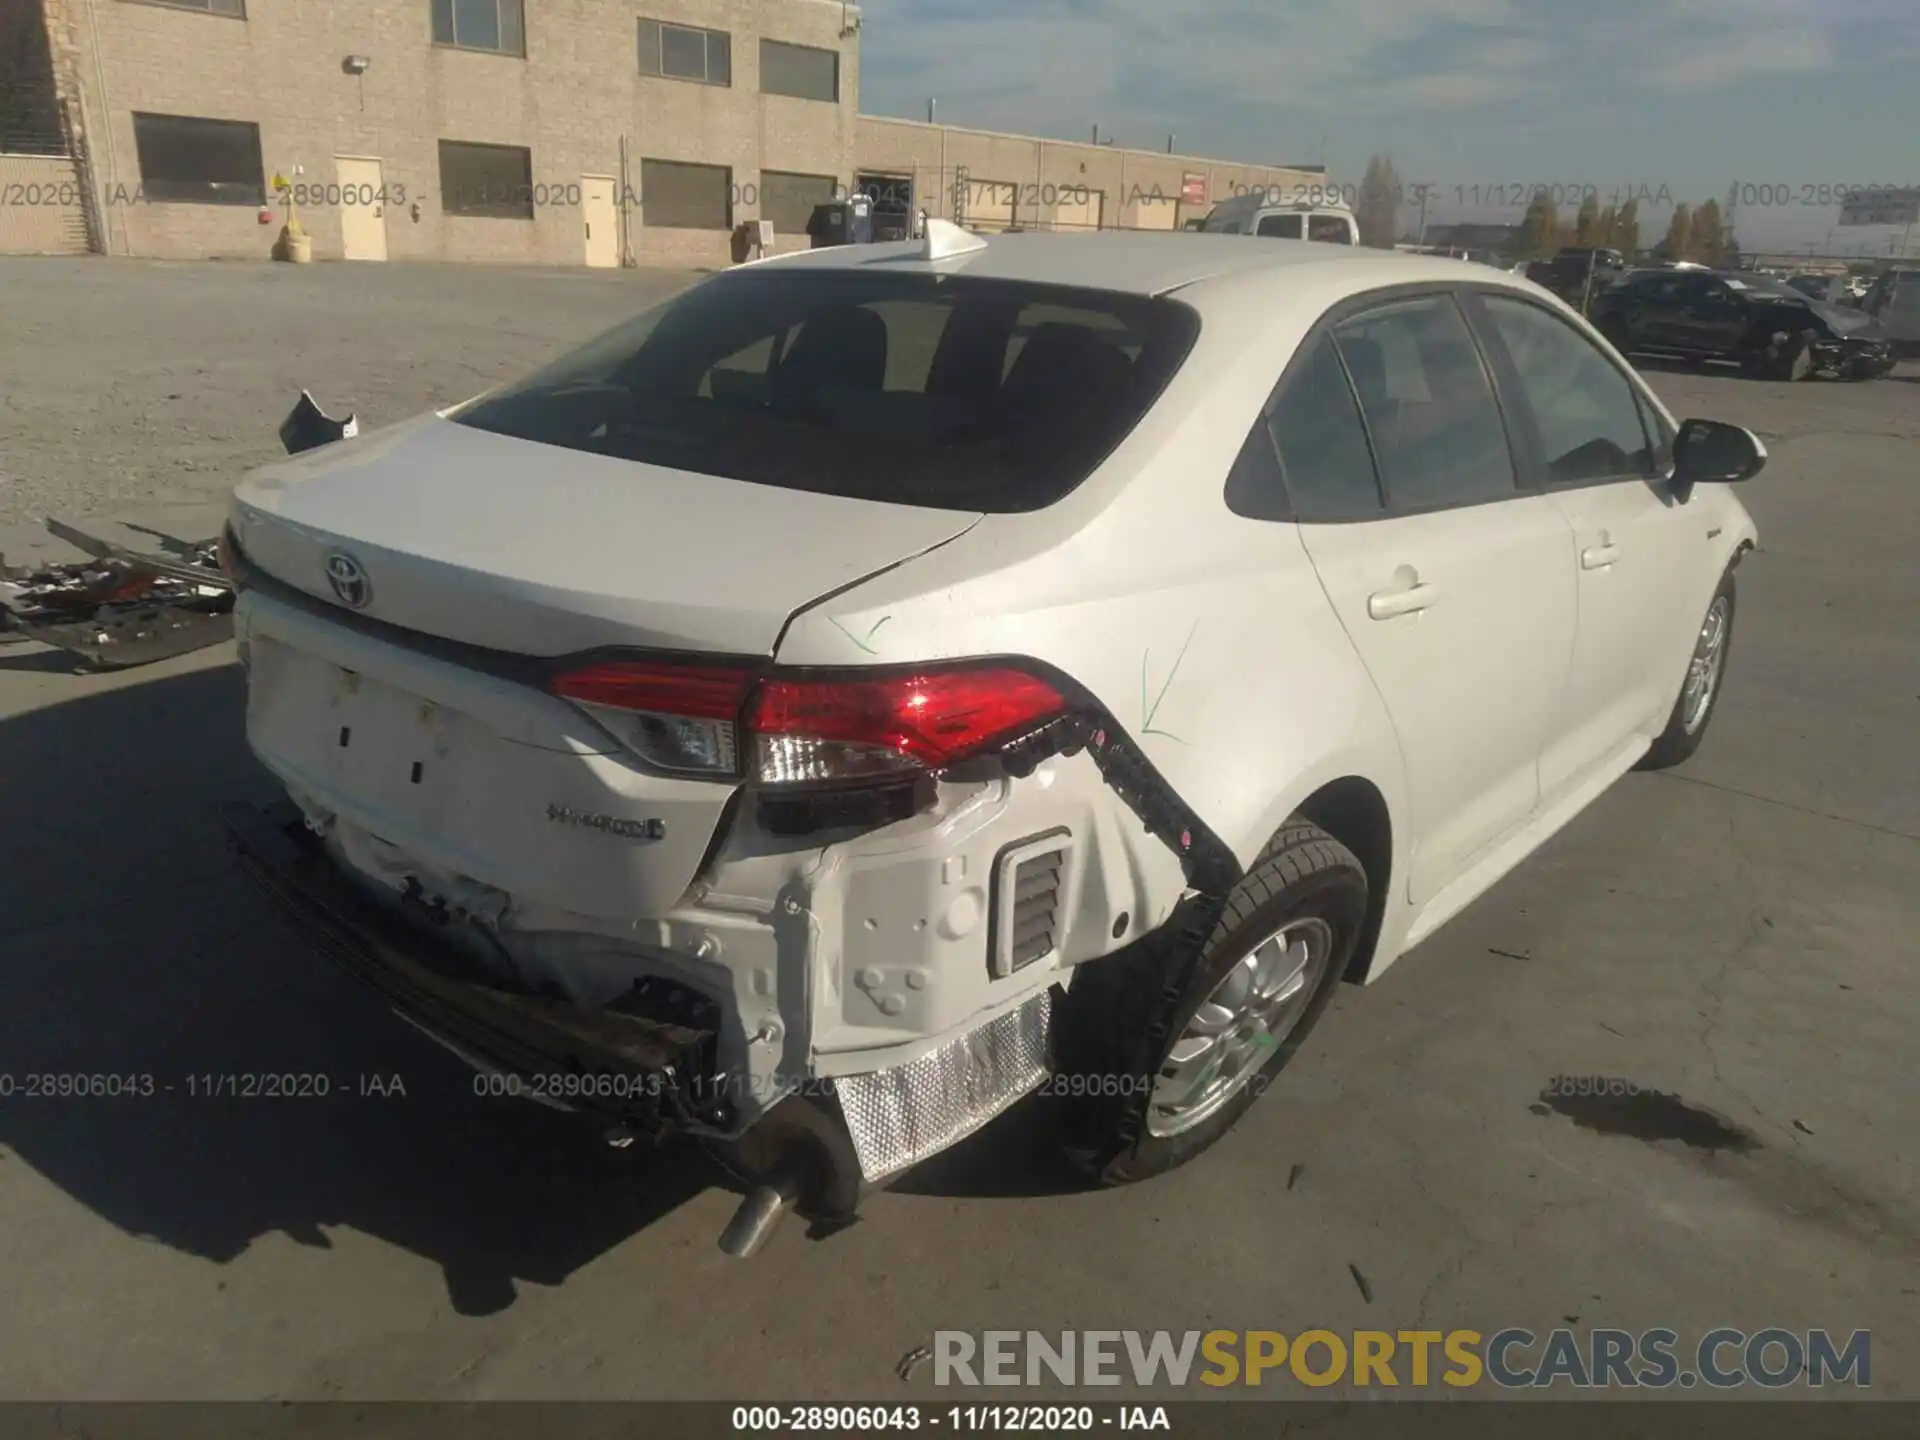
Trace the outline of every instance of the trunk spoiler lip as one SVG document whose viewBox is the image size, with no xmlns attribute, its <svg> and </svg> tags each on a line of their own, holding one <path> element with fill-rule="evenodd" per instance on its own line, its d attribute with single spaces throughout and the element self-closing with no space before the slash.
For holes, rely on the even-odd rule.
<svg viewBox="0 0 1920 1440">
<path fill-rule="evenodd" d="M 531 656 L 442 637 L 333 605 L 257 567 L 244 553 L 230 524 L 226 531 L 229 560 L 238 590 L 257 592 L 281 604 L 365 635 L 471 669 L 541 688 L 553 674 L 603 660 L 644 657 L 652 659 L 751 669 L 770 665 L 771 655 L 705 651 L 698 652 L 636 646 L 606 646 L 554 656 Z"/>
</svg>

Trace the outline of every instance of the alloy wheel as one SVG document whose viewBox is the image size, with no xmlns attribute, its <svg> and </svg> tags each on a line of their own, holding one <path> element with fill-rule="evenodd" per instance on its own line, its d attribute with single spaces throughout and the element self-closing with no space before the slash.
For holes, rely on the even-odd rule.
<svg viewBox="0 0 1920 1440">
<path fill-rule="evenodd" d="M 1147 1129 L 1156 1136 L 1171 1136 L 1190 1130 L 1214 1115 L 1248 1084 L 1297 1026 L 1319 988 L 1333 953 L 1333 930 L 1323 919 L 1297 918 L 1250 948 L 1217 984 L 1174 1043 L 1154 1082 L 1148 1105 Z"/>
</svg>

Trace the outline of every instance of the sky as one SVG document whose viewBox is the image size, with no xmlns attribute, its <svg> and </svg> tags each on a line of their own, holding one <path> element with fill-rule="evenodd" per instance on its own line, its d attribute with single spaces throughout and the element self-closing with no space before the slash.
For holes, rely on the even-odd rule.
<svg viewBox="0 0 1920 1440">
<path fill-rule="evenodd" d="M 1886 254 L 1900 230 L 1839 227 L 1835 185 L 1920 186 L 1920 0 L 1171 0 L 869 0 L 862 6 L 860 102 L 863 113 L 925 119 L 930 96 L 943 123 L 1083 140 L 1095 125 L 1122 145 L 1187 154 L 1268 164 L 1324 162 L 1333 181 L 1357 184 L 1372 154 L 1388 154 L 1408 191 L 1426 186 L 1428 222 L 1517 220 L 1534 185 L 1640 197 L 1644 240 L 1656 239 L 1674 202 L 1742 195 L 1734 220 L 1742 247 Z M 1408 203 L 1401 225 L 1416 224 L 1418 206 Z"/>
</svg>

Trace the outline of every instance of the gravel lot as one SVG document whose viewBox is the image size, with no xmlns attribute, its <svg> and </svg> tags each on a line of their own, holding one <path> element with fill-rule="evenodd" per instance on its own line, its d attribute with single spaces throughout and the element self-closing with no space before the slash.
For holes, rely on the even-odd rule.
<svg viewBox="0 0 1920 1440">
<path fill-rule="evenodd" d="M 275 431 L 303 387 L 332 413 L 356 408 L 370 427 L 466 398 L 625 318 L 697 277 L 690 272 L 562 270 L 400 265 L 358 267 L 0 258 L 0 525 L 45 517 L 69 518 L 222 497 L 244 470 L 280 454 Z"/>
<path fill-rule="evenodd" d="M 1691 1340 L 1713 1326 L 1872 1329 L 1875 1393 L 1920 1398 L 1920 1086 L 1912 1063 L 1920 1019 L 1920 770 L 1911 758 L 1920 690 L 1920 375 L 1868 384 L 1790 386 L 1663 370 L 1653 378 L 1679 411 L 1740 420 L 1768 435 L 1775 458 L 1747 493 L 1764 546 L 1741 570 L 1740 634 L 1713 736 L 1685 769 L 1629 779 L 1375 987 L 1344 993 L 1297 1064 L 1229 1140 L 1185 1172 L 1119 1193 L 1077 1190 L 1030 1106 L 911 1176 L 845 1234 L 815 1243 L 792 1224 L 746 1266 L 714 1248 L 735 1200 L 697 1157 L 616 1152 L 532 1105 L 477 1098 L 465 1071 L 308 955 L 230 870 L 211 809 L 265 789 L 242 746 L 242 689 L 226 648 L 118 676 L 82 676 L 35 646 L 0 648 L 0 1069 L 166 1076 L 177 1092 L 147 1100 L 0 1101 L 0 1398 L 954 1398 L 892 1367 L 938 1328 L 1674 1328 Z M 616 320 L 685 276 L 0 260 L 0 521 L 207 508 L 246 464 L 274 454 L 273 430 L 300 385 L 376 424 L 468 393 Z M 1662 1122 L 1584 1126 L 1536 1104 L 1554 1075 L 1618 1076 L 1725 1116 L 1730 1135 L 1689 1145 Z M 194 1099 L 186 1077 L 265 1070 L 335 1076 L 328 1100 Z"/>
</svg>

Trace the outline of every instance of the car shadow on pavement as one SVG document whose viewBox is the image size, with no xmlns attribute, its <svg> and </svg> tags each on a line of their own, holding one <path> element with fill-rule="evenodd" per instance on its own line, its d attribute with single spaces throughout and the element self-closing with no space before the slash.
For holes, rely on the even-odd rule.
<svg viewBox="0 0 1920 1440">
<path fill-rule="evenodd" d="M 482 1098 L 470 1071 L 308 951 L 233 869 L 215 807 L 228 798 L 267 798 L 272 787 L 244 749 L 242 679 L 236 666 L 206 666 L 161 675 L 82 678 L 101 687 L 83 697 L 0 719 L 0 893 L 0 970 L 9 984 L 0 1012 L 0 1147 L 122 1231 L 224 1265 L 273 1234 L 330 1249 L 329 1230 L 356 1230 L 440 1264 L 453 1308 L 471 1316 L 512 1305 L 519 1280 L 551 1286 L 720 1180 L 698 1153 L 609 1149 L 589 1123 L 514 1099 Z"/>
<path fill-rule="evenodd" d="M 1045 1098 L 1033 1095 L 962 1142 L 929 1158 L 897 1180 L 890 1188 L 903 1194 L 982 1199 L 1031 1198 L 1072 1193 L 1092 1188 L 1092 1181 L 1067 1158 L 1063 1131 L 1053 1105 Z"/>
</svg>

